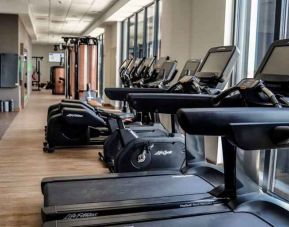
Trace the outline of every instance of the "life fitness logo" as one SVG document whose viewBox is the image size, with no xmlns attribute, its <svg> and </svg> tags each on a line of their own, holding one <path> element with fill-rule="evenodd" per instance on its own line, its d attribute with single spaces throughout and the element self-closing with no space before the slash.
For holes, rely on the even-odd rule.
<svg viewBox="0 0 289 227">
<path fill-rule="evenodd" d="M 160 156 L 165 156 L 170 155 L 174 152 L 171 150 L 166 150 L 162 151 L 158 151 L 153 155 Z"/>
<path fill-rule="evenodd" d="M 84 116 L 80 114 L 69 114 L 67 115 L 66 116 L 66 117 L 73 118 L 83 118 Z"/>
<path fill-rule="evenodd" d="M 155 153 L 153 154 L 156 156 L 165 156 L 170 155 L 174 152 L 171 150 L 160 150 Z M 149 148 L 150 151 L 153 147 L 154 149 L 154 144 L 152 144 Z"/>
</svg>

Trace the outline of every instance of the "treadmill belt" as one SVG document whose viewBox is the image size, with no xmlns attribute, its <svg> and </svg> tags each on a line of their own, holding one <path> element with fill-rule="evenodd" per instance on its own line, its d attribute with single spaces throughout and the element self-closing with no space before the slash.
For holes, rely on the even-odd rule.
<svg viewBox="0 0 289 227">
<path fill-rule="evenodd" d="M 169 226 L 188 227 L 194 226 L 213 227 L 257 227 L 261 226 L 264 227 L 271 226 L 256 216 L 249 213 L 237 213 L 229 212 L 227 213 L 223 213 L 206 215 L 189 217 L 183 218 L 170 219 L 157 221 L 145 222 L 135 223 L 131 223 L 123 225 L 112 225 L 115 226 L 126 226 L 142 227 L 146 226 L 153 227 L 167 227 Z"/>
<path fill-rule="evenodd" d="M 213 189 L 214 187 L 199 177 L 194 175 L 167 175 L 165 176 L 144 176 L 138 177 L 116 178 L 99 179 L 72 181 L 53 182 L 45 185 L 44 190 L 44 199 L 45 197 L 44 206 L 55 206 L 77 204 L 117 201 L 150 198 L 158 197 L 196 194 L 201 193 L 205 193 Z"/>
</svg>

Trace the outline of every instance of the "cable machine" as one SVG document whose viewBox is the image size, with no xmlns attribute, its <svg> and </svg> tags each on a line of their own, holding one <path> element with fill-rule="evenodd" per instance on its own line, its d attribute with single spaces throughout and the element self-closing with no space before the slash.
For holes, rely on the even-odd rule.
<svg viewBox="0 0 289 227">
<path fill-rule="evenodd" d="M 97 86 L 98 88 L 98 64 L 97 59 L 98 55 L 97 42 L 97 38 L 91 37 L 63 37 L 65 44 L 65 61 L 66 85 L 65 94 L 66 98 L 79 99 L 95 99 L 98 95 Z"/>
<path fill-rule="evenodd" d="M 32 90 L 35 91 L 40 91 L 41 89 L 41 61 L 45 58 L 42 56 L 34 56 L 31 58 L 35 59 L 35 69 L 32 75 Z"/>
</svg>

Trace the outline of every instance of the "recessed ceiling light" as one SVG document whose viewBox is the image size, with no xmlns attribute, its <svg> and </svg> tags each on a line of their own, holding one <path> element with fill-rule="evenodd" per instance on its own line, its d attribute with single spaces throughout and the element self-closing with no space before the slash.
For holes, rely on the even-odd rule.
<svg viewBox="0 0 289 227">
<path fill-rule="evenodd" d="M 59 0 L 58 3 L 61 4 L 62 4 L 62 1 Z"/>
</svg>

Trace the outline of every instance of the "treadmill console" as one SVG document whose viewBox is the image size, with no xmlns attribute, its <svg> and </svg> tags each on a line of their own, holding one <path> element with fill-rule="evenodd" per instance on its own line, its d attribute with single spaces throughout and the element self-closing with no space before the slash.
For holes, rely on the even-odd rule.
<svg viewBox="0 0 289 227">
<path fill-rule="evenodd" d="M 244 79 L 240 82 L 238 83 L 237 87 L 239 87 L 239 89 L 244 90 L 257 88 L 260 83 L 260 81 L 258 80 L 253 79 L 249 78 L 248 79 Z"/>
<path fill-rule="evenodd" d="M 239 55 L 239 52 L 235 46 L 223 46 L 219 47 L 211 48 L 208 52 L 197 72 L 195 75 L 199 79 L 201 83 L 205 83 L 209 87 L 218 89 L 223 90 L 228 81 L 230 77 Z"/>
<path fill-rule="evenodd" d="M 180 84 L 182 84 L 190 82 L 192 80 L 192 76 L 183 76 L 179 81 Z"/>
</svg>

